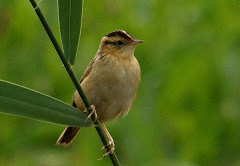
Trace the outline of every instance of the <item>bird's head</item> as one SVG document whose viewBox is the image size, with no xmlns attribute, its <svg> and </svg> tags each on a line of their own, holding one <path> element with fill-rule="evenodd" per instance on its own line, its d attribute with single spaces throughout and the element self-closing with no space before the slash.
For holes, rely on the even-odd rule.
<svg viewBox="0 0 240 166">
<path fill-rule="evenodd" d="M 143 42 L 143 40 L 137 40 L 132 37 L 129 33 L 123 30 L 118 30 L 110 33 L 103 37 L 100 46 L 99 51 L 102 53 L 110 54 L 115 56 L 119 56 L 126 57 L 133 56 L 136 45 Z"/>
</svg>

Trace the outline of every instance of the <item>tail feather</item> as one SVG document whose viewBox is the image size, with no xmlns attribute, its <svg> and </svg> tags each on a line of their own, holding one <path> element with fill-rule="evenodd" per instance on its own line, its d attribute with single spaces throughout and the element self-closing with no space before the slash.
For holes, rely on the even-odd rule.
<svg viewBox="0 0 240 166">
<path fill-rule="evenodd" d="M 72 143 L 72 142 L 76 137 L 80 129 L 79 127 L 67 127 L 60 136 L 59 139 L 58 139 L 56 144 L 59 145 L 67 146 Z"/>
<path fill-rule="evenodd" d="M 68 126 L 62 133 L 57 141 L 57 143 L 55 144 L 60 145 L 67 146 L 72 143 L 72 142 L 76 137 L 80 129 L 80 127 L 70 127 Z M 75 107 L 76 107 L 76 104 L 73 100 L 72 106 Z"/>
</svg>

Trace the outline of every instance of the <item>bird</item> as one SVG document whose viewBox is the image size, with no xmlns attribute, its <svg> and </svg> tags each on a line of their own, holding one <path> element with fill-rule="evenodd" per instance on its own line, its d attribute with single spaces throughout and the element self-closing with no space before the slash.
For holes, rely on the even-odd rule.
<svg viewBox="0 0 240 166">
<path fill-rule="evenodd" d="M 95 56 L 86 69 L 80 81 L 81 86 L 90 102 L 92 104 L 91 108 L 102 126 L 109 140 L 108 146 L 110 150 L 102 157 L 105 157 L 113 153 L 115 149 L 114 141 L 107 129 L 104 123 L 111 120 L 127 115 L 136 97 L 136 96 L 141 78 L 141 70 L 138 61 L 134 55 L 134 52 L 137 45 L 143 42 L 143 40 L 136 40 L 127 31 L 121 30 L 116 30 L 110 33 L 109 33 L 102 38 L 99 48 Z M 68 126 L 59 137 L 56 144 L 58 145 L 69 146 L 76 137 L 80 129 L 79 127 L 74 127 Z M 82 111 L 86 110 L 85 106 L 77 90 L 74 92 L 72 106 L 77 108 Z"/>
</svg>

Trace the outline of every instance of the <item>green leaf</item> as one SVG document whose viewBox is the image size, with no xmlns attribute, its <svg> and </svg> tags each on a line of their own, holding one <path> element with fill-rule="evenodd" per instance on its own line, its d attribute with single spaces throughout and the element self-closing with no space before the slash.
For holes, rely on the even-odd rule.
<svg viewBox="0 0 240 166">
<path fill-rule="evenodd" d="M 83 4 L 83 0 L 58 0 L 59 21 L 60 27 L 61 38 L 64 51 L 64 53 L 66 57 L 70 64 L 74 64 L 77 53 L 80 36 L 81 28 L 82 16 Z"/>
<path fill-rule="evenodd" d="M 91 126 L 91 120 L 85 122 L 87 115 L 81 111 L 69 105 L 64 103 L 61 101 L 51 97 L 29 89 L 15 84 L 0 80 L 0 112 L 24 117 L 52 123 L 61 124 L 59 125 L 78 126 L 80 127 L 85 126 Z"/>
</svg>

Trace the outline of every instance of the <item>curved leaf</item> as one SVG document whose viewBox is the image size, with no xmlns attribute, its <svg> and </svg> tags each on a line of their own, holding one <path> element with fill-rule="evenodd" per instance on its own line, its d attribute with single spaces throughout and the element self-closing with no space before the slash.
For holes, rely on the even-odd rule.
<svg viewBox="0 0 240 166">
<path fill-rule="evenodd" d="M 0 112 L 34 119 L 47 122 L 59 124 L 61 125 L 76 126 L 82 127 L 83 126 L 91 126 L 91 120 L 85 123 L 87 115 L 81 111 L 61 101 L 51 97 L 29 89 L 15 84 L 0 80 Z"/>
<path fill-rule="evenodd" d="M 59 21 L 60 27 L 61 38 L 64 51 L 64 53 L 66 57 L 70 64 L 74 64 L 77 52 L 80 36 L 82 18 L 83 0 L 58 0 Z"/>
</svg>

